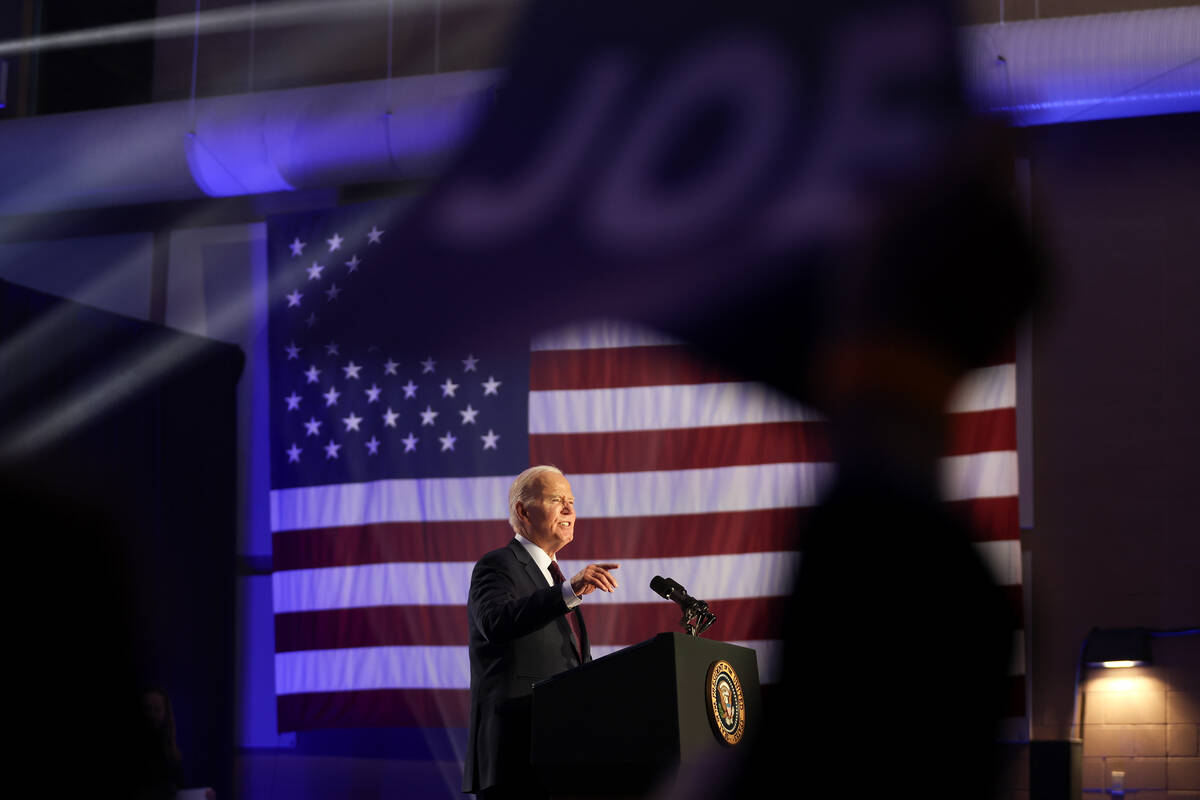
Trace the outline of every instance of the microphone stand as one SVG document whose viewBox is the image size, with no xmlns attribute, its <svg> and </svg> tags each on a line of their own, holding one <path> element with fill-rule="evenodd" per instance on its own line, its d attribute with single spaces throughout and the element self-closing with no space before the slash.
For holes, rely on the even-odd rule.
<svg viewBox="0 0 1200 800">
<path fill-rule="evenodd" d="M 705 631 L 715 622 L 716 616 L 709 609 L 705 601 L 696 601 L 684 608 L 684 612 L 680 624 L 689 636 L 698 636 Z"/>
</svg>

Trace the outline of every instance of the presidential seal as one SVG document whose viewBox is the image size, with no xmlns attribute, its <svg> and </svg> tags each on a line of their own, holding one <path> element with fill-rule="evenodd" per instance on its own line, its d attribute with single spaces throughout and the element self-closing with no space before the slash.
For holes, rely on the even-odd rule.
<svg viewBox="0 0 1200 800">
<path fill-rule="evenodd" d="M 706 683 L 711 723 L 718 738 L 727 745 L 735 745 L 742 739 L 745 729 L 745 704 L 740 681 L 733 667 L 728 661 L 718 660 L 709 666 Z"/>
</svg>

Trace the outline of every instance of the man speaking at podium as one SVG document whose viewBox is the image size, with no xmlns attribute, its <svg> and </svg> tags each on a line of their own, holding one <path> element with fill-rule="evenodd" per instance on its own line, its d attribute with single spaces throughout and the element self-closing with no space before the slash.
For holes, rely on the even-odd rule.
<svg viewBox="0 0 1200 800">
<path fill-rule="evenodd" d="M 513 481 L 508 497 L 509 521 L 516 535 L 505 547 L 487 553 L 474 565 L 468 602 L 471 679 L 471 717 L 462 791 L 476 793 L 485 800 L 547 797 L 547 793 L 530 766 L 530 695 L 534 683 L 591 660 L 587 635 L 580 608 L 583 596 L 597 589 L 612 593 L 618 585 L 610 571 L 620 567 L 616 563 L 590 564 L 566 581 L 554 556 L 573 539 L 575 530 L 575 500 L 569 482 L 558 468 L 543 465 L 528 468 Z"/>
</svg>

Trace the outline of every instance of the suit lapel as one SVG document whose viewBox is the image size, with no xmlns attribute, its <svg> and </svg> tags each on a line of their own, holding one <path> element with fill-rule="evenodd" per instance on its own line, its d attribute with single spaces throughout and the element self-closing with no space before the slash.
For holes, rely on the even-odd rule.
<svg viewBox="0 0 1200 800">
<path fill-rule="evenodd" d="M 521 543 L 514 538 L 507 544 L 520 564 L 534 591 L 547 587 L 545 576 Z M 590 645 L 581 607 L 577 607 L 569 612 L 575 614 L 579 624 L 580 634 L 580 648 L 577 652 L 583 664 L 590 660 Z M 570 624 L 565 615 L 556 621 L 560 632 L 568 642 L 573 642 L 574 638 Z"/>
<path fill-rule="evenodd" d="M 510 541 L 508 545 L 523 568 L 524 573 L 530 582 L 530 590 L 536 591 L 545 588 L 547 584 L 544 576 L 540 569 L 521 543 L 514 538 Z"/>
</svg>

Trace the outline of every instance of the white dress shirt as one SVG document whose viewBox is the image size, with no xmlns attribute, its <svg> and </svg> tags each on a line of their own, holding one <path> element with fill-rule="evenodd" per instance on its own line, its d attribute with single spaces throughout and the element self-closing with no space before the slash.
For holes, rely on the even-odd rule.
<svg viewBox="0 0 1200 800">
<path fill-rule="evenodd" d="M 529 553 L 542 573 L 548 585 L 554 585 L 554 581 L 548 569 L 549 565 L 553 559 L 539 546 L 518 533 L 514 536 Z M 576 595 L 571 586 L 570 579 L 568 578 L 562 583 L 563 597 L 569 610 L 581 604 L 582 598 Z"/>
</svg>

